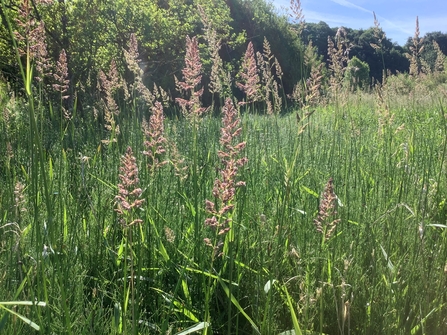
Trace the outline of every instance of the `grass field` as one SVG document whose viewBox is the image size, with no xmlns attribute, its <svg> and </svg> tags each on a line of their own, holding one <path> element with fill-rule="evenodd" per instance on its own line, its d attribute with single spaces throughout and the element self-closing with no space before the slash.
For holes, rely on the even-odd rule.
<svg viewBox="0 0 447 335">
<path fill-rule="evenodd" d="M 144 126 L 141 121 L 149 116 L 130 108 L 117 119 L 121 133 L 98 132 L 93 116 L 57 122 L 39 116 L 40 107 L 4 98 L 1 132 L 0 298 L 2 334 L 31 334 L 39 327 L 43 334 L 186 334 L 195 331 L 212 334 L 278 334 L 292 329 L 297 334 L 446 334 L 447 320 L 446 162 L 447 124 L 441 91 L 402 97 L 390 91 L 380 100 L 372 93 L 349 93 L 342 105 L 319 107 L 306 118 L 302 109 L 278 116 L 226 113 L 228 120 L 207 116 L 190 120 L 167 119 Z M 221 128 L 231 135 L 222 143 Z M 25 301 L 30 305 L 10 305 L 6 302 Z M 39 300 L 47 306 L 34 306 Z"/>
<path fill-rule="evenodd" d="M 387 75 L 382 83 L 355 90 L 345 78 L 348 50 L 340 31 L 337 43 L 331 42 L 328 71 L 315 53 L 313 63 L 297 64 L 310 67 L 310 77 L 294 92 L 295 106 L 281 94 L 281 71 L 265 39 L 264 53 L 256 56 L 250 41 L 235 85 L 244 92 L 245 103 L 229 97 L 219 109 L 205 112 L 201 104 L 201 68 L 198 39 L 187 37 L 184 76 L 175 82 L 182 97 L 164 108 L 165 96 L 158 88 L 151 92 L 144 84 L 138 64 L 138 44 L 133 34 L 124 57 L 135 80 L 129 84 L 117 83 L 118 73 L 114 62 L 108 74 L 98 71 L 98 100 L 90 106 L 73 95 L 69 101 L 66 51 L 61 52 L 52 90 L 35 80 L 28 38 L 23 56 L 15 43 L 24 89 L 15 92 L 2 83 L 0 93 L 0 334 L 191 334 L 414 334 L 447 334 L 447 158 L 446 70 L 422 71 L 418 47 L 412 51 L 410 74 Z M 218 47 L 213 55 L 215 75 L 223 73 Z M 305 56 L 316 51 L 309 47 Z M 16 42 L 10 25 L 11 39 Z"/>
</svg>

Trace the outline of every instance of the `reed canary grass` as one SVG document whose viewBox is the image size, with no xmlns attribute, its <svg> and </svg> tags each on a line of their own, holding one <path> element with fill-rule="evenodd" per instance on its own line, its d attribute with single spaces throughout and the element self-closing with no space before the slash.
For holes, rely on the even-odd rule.
<svg viewBox="0 0 447 335">
<path fill-rule="evenodd" d="M 223 42 L 218 37 L 215 27 L 213 27 L 213 21 L 209 19 L 202 6 L 198 5 L 199 12 L 201 21 L 203 25 L 204 37 L 207 43 L 210 57 L 212 65 L 210 75 L 210 81 L 208 87 L 213 96 L 218 96 L 222 99 L 231 95 L 231 83 L 227 79 L 227 74 L 224 68 L 224 65 L 219 53 Z M 212 103 L 214 104 L 214 98 Z"/>
<path fill-rule="evenodd" d="M 439 44 L 435 41 L 433 41 L 433 46 L 436 52 L 436 59 L 434 69 L 435 72 L 440 73 L 444 72 L 446 59 L 447 58 L 444 54 L 440 48 Z"/>
<path fill-rule="evenodd" d="M 247 143 L 238 141 L 242 129 L 239 125 L 240 121 L 237 110 L 234 106 L 230 98 L 228 98 L 222 110 L 223 113 L 220 143 L 222 149 L 218 153 L 222 166 L 220 173 L 220 177 L 215 179 L 212 193 L 215 201 L 206 200 L 206 212 L 212 216 L 205 220 L 205 226 L 211 227 L 215 232 L 219 240 L 213 244 L 210 238 L 205 238 L 205 243 L 209 246 L 213 247 L 214 253 L 218 256 L 222 256 L 222 248 L 225 235 L 230 231 L 232 224 L 231 214 L 234 208 L 236 191 L 238 187 L 245 186 L 245 182 L 237 179 L 238 170 L 245 165 L 248 161 L 247 157 L 241 155 Z"/>
<path fill-rule="evenodd" d="M 207 108 L 202 107 L 200 100 L 205 88 L 198 88 L 202 80 L 202 63 L 200 57 L 197 37 L 190 38 L 188 35 L 186 38 L 186 45 L 185 66 L 182 70 L 183 78 L 184 81 L 179 81 L 176 77 L 176 86 L 178 91 L 186 95 L 186 98 L 176 98 L 175 100 L 182 109 L 182 112 L 185 117 L 194 119 L 206 112 Z"/>
<path fill-rule="evenodd" d="M 333 179 L 331 177 L 327 183 L 324 189 L 320 203 L 319 208 L 318 215 L 316 219 L 314 219 L 314 223 L 317 231 L 323 235 L 326 241 L 330 239 L 333 235 L 337 226 L 341 219 L 336 218 L 337 214 L 337 197 L 334 191 Z"/>
<path fill-rule="evenodd" d="M 138 167 L 136 163 L 136 159 L 130 146 L 127 147 L 125 155 L 121 159 L 120 173 L 119 177 L 120 181 L 118 185 L 118 194 L 115 198 L 116 204 L 116 211 L 120 217 L 120 221 L 124 228 L 130 226 L 143 222 L 141 219 L 132 219 L 130 222 L 126 216 L 133 211 L 141 207 L 145 200 L 139 198 L 142 192 L 142 189 L 138 187 L 140 181 L 138 175 Z"/>
<path fill-rule="evenodd" d="M 409 59 L 410 63 L 409 74 L 415 76 L 417 76 L 422 72 L 421 55 L 424 48 L 423 44 L 424 39 L 420 37 L 419 20 L 416 16 L 416 22 L 414 35 L 411 40 L 412 44 L 409 48 L 410 52 L 404 55 Z"/>
<path fill-rule="evenodd" d="M 163 157 L 166 152 L 166 148 L 167 140 L 164 136 L 164 121 L 163 108 L 161 102 L 156 102 L 152 110 L 152 115 L 150 116 L 149 123 L 143 122 L 143 129 L 146 140 L 144 141 L 144 145 L 147 149 L 142 153 L 148 158 L 148 166 L 149 170 L 153 172 L 158 168 L 168 163 Z"/>
<path fill-rule="evenodd" d="M 247 47 L 240 72 L 239 73 L 239 81 L 236 82 L 236 86 L 245 93 L 246 97 L 245 101 L 238 102 L 241 105 L 248 104 L 259 100 L 260 98 L 259 92 L 260 84 L 258 65 L 257 66 L 253 43 L 250 41 Z"/>
</svg>

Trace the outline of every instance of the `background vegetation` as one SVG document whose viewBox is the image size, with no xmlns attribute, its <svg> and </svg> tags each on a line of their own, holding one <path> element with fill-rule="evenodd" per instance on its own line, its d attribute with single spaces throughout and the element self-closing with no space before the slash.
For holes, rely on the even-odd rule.
<svg viewBox="0 0 447 335">
<path fill-rule="evenodd" d="M 0 64 L 2 75 L 0 98 L 0 331 L 5 334 L 183 334 L 198 332 L 210 334 L 447 334 L 447 218 L 446 157 L 447 143 L 445 34 L 439 32 L 420 37 L 417 19 L 414 35 L 403 48 L 389 41 L 375 19 L 373 28 L 363 31 L 304 23 L 299 1 L 292 1 L 292 18 L 280 17 L 264 0 L 196 1 L 1 1 Z"/>
</svg>

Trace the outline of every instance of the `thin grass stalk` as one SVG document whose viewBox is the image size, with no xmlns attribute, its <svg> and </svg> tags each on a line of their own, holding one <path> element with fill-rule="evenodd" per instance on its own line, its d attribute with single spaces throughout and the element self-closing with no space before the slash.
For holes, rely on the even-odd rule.
<svg viewBox="0 0 447 335">
<path fill-rule="evenodd" d="M 200 255 L 199 253 L 200 249 L 199 245 L 201 239 L 200 236 L 201 225 L 199 220 L 200 218 L 198 214 L 199 212 L 199 201 L 198 197 L 200 192 L 199 193 L 198 174 L 198 143 L 197 136 L 198 138 L 197 129 L 197 120 L 195 117 L 193 120 L 192 133 L 193 131 L 193 146 L 192 150 L 193 158 L 192 172 L 193 184 L 193 197 L 195 214 L 194 217 L 194 242 L 195 240 L 194 249 L 194 260 L 200 259 Z"/>
<path fill-rule="evenodd" d="M 125 155 L 121 158 L 120 175 L 119 174 L 120 182 L 118 185 L 118 194 L 115 198 L 117 207 L 115 210 L 119 216 L 123 231 L 124 237 L 121 242 L 124 246 L 124 250 L 123 285 L 123 307 L 122 311 L 123 327 L 123 331 L 126 333 L 128 305 L 131 304 L 131 314 L 132 318 L 131 323 L 132 327 L 131 332 L 135 334 L 137 332 L 136 323 L 136 319 L 135 283 L 134 270 L 135 266 L 134 261 L 134 252 L 132 246 L 132 231 L 135 225 L 141 224 L 142 220 L 136 215 L 136 210 L 142 206 L 144 199 L 139 199 L 143 191 L 138 186 L 139 182 L 138 169 L 135 156 L 133 154 L 131 147 L 128 147 Z M 129 285 L 127 287 L 128 274 L 128 266 L 130 273 Z M 128 264 L 128 255 L 130 259 L 130 264 Z"/>
<path fill-rule="evenodd" d="M 304 86 L 306 82 L 307 75 L 304 62 L 304 45 L 302 39 L 302 33 L 306 26 L 305 19 L 302 8 L 301 4 L 301 0 L 290 0 L 290 8 L 292 12 L 290 16 L 294 22 L 294 23 L 298 25 L 298 29 L 292 29 L 292 32 L 294 32 L 299 42 L 299 50 L 300 68 L 301 80 Z"/>
<path fill-rule="evenodd" d="M 373 43 L 370 44 L 376 51 L 379 50 L 382 62 L 382 66 L 383 74 L 384 78 L 383 78 L 382 82 L 385 82 L 386 73 L 386 69 L 384 56 L 383 47 L 383 40 L 386 39 L 386 35 L 382 30 L 379 22 L 374 11 L 373 10 L 374 22 L 374 29 L 373 27 L 374 32 L 374 36 L 377 40 L 377 44 Z"/>
<path fill-rule="evenodd" d="M 234 267 L 234 251 L 238 230 L 234 222 L 235 215 L 234 211 L 237 204 L 235 197 L 237 188 L 245 186 L 245 182 L 241 181 L 237 181 L 238 169 L 247 163 L 247 157 L 242 157 L 242 151 L 247 143 L 243 142 L 238 143 L 242 129 L 239 125 L 240 121 L 237 110 L 234 106 L 230 98 L 228 98 L 222 110 L 223 115 L 220 141 L 221 149 L 218 153 L 221 162 L 220 177 L 215 179 L 213 190 L 214 202 L 207 200 L 205 204 L 206 210 L 212 217 L 205 220 L 205 225 L 211 228 L 213 237 L 204 239 L 205 244 L 211 248 L 211 256 L 210 271 L 217 272 L 218 280 L 209 278 L 206 293 L 206 299 L 205 322 L 209 322 L 209 301 L 218 281 L 220 282 L 223 275 L 228 272 L 230 284 L 226 293 L 229 298 L 227 307 L 228 317 L 228 331 L 231 332 L 231 313 L 233 301 L 232 282 Z M 222 265 L 220 269 L 216 271 L 214 269 L 214 263 L 218 258 L 222 258 Z"/>
<path fill-rule="evenodd" d="M 32 93 L 32 79 L 33 72 L 29 39 L 26 40 L 26 67 L 23 66 L 19 51 L 9 18 L 7 17 L 6 22 L 16 53 L 17 60 L 24 84 L 25 91 L 29 105 L 28 110 L 28 118 L 31 126 L 31 130 L 29 136 L 29 156 L 31 159 L 31 178 L 32 187 L 30 193 L 34 207 L 33 233 L 36 243 L 37 260 L 41 260 L 42 247 L 44 243 L 41 233 L 41 228 L 39 216 L 39 205 L 38 201 L 39 193 L 39 181 L 41 177 L 44 194 L 44 200 L 46 207 L 46 227 L 48 227 L 48 234 L 47 239 L 49 244 L 54 244 L 55 240 L 55 231 L 53 223 L 52 201 L 50 197 L 49 190 L 50 185 L 48 184 L 43 147 L 42 146 L 42 141 L 39 135 L 35 114 L 34 101 Z M 41 269 L 36 276 L 42 281 L 38 286 L 37 293 L 39 297 L 44 296 L 41 300 L 48 301 L 47 281 L 45 269 Z M 3 0 L 1 0 L 1 6 L 5 8 Z M 41 176 L 39 174 L 39 165 L 41 172 Z M 39 316 L 41 312 L 37 312 Z"/>
<path fill-rule="evenodd" d="M 193 158 L 192 171 L 193 195 L 194 211 L 193 215 L 194 219 L 194 260 L 200 259 L 200 229 L 199 202 L 198 197 L 200 193 L 199 189 L 198 168 L 198 135 L 199 117 L 208 109 L 201 106 L 200 100 L 205 88 L 197 89 L 201 82 L 202 76 L 201 72 L 202 68 L 197 37 L 190 38 L 188 35 L 186 41 L 185 67 L 182 71 L 184 81 L 180 81 L 175 77 L 177 91 L 186 93 L 188 99 L 180 98 L 176 98 L 176 101 L 182 109 L 182 113 L 190 122 L 192 129 L 193 144 L 192 151 Z"/>
</svg>

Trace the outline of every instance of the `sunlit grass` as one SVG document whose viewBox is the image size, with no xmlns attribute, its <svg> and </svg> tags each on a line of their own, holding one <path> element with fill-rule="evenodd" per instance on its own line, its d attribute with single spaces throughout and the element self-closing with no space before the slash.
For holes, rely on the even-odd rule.
<svg viewBox="0 0 447 335">
<path fill-rule="evenodd" d="M 143 137 L 140 120 L 122 120 L 121 127 L 129 133 L 108 146 L 100 143 L 93 128 L 75 129 L 73 142 L 55 141 L 44 156 L 47 188 L 51 194 L 51 208 L 45 210 L 42 179 L 33 185 L 29 157 L 26 150 L 16 150 L 10 162 L 3 160 L 1 230 L 2 300 L 46 301 L 47 309 L 19 309 L 45 333 L 108 334 L 126 331 L 145 334 L 178 332 L 194 325 L 199 329 L 209 325 L 202 322 L 207 312 L 213 333 L 250 333 L 257 329 L 263 334 L 275 334 L 297 328 L 294 315 L 302 332 L 377 334 L 434 333 L 445 323 L 446 219 L 445 155 L 446 151 L 446 128 L 442 105 L 435 102 L 425 106 L 402 105 L 389 110 L 393 117 L 384 124 L 372 104 L 364 104 L 353 95 L 341 116 L 329 107 L 317 109 L 310 117 L 298 123 L 294 113 L 283 116 L 242 115 L 242 139 L 248 143 L 244 151 L 249 163 L 238 172 L 247 185 L 237 190 L 231 265 L 225 257 L 210 264 L 212 250 L 201 241 L 211 233 L 203 224 L 206 217 L 205 199 L 210 199 L 220 164 L 218 156 L 221 120 L 206 115 L 198 124 L 196 145 L 191 135 L 192 125 L 188 121 L 166 120 L 166 137 L 174 144 L 188 169 L 178 176 L 172 162 L 151 173 L 143 154 Z M 134 227 L 131 242 L 121 227 L 115 209 L 120 159 L 128 145 L 132 146 L 137 161 L 144 205 L 134 213 L 144 222 Z M 314 225 L 325 184 L 331 177 L 337 198 L 336 218 L 341 220 L 327 241 Z M 5 335 L 31 331 L 10 316 L 0 324 Z M 133 263 L 134 296 L 123 284 L 130 279 L 130 255 Z M 17 184 L 19 180 L 24 186 L 22 203 L 17 203 Z M 17 298 L 13 293 L 26 277 L 26 283 Z M 16 142 L 27 136 L 17 134 L 9 139 Z M 206 295 L 205 287 L 211 282 L 214 288 Z M 48 220 L 48 210 L 52 211 L 52 227 Z"/>
<path fill-rule="evenodd" d="M 187 334 L 200 331 L 204 334 L 288 334 L 292 330 L 297 334 L 429 334 L 438 332 L 446 323 L 447 226 L 446 181 L 447 126 L 441 91 L 430 91 L 418 77 L 410 94 L 402 95 L 391 85 L 377 86 L 370 92 L 350 92 L 338 87 L 328 104 L 302 107 L 283 115 L 264 115 L 252 102 L 242 115 L 234 109 L 232 122 L 208 115 L 198 116 L 192 107 L 187 118 L 162 120 L 164 139 L 151 148 L 153 130 L 149 112 L 134 102 L 109 113 L 109 129 L 92 114 L 77 115 L 76 102 L 72 110 L 54 110 L 37 100 L 31 87 L 32 71 L 29 58 L 21 69 L 27 99 L 15 99 L 1 92 L 3 113 L 1 117 L 0 198 L 0 282 L 1 332 L 9 335 L 40 330 L 46 334 Z"/>
</svg>

